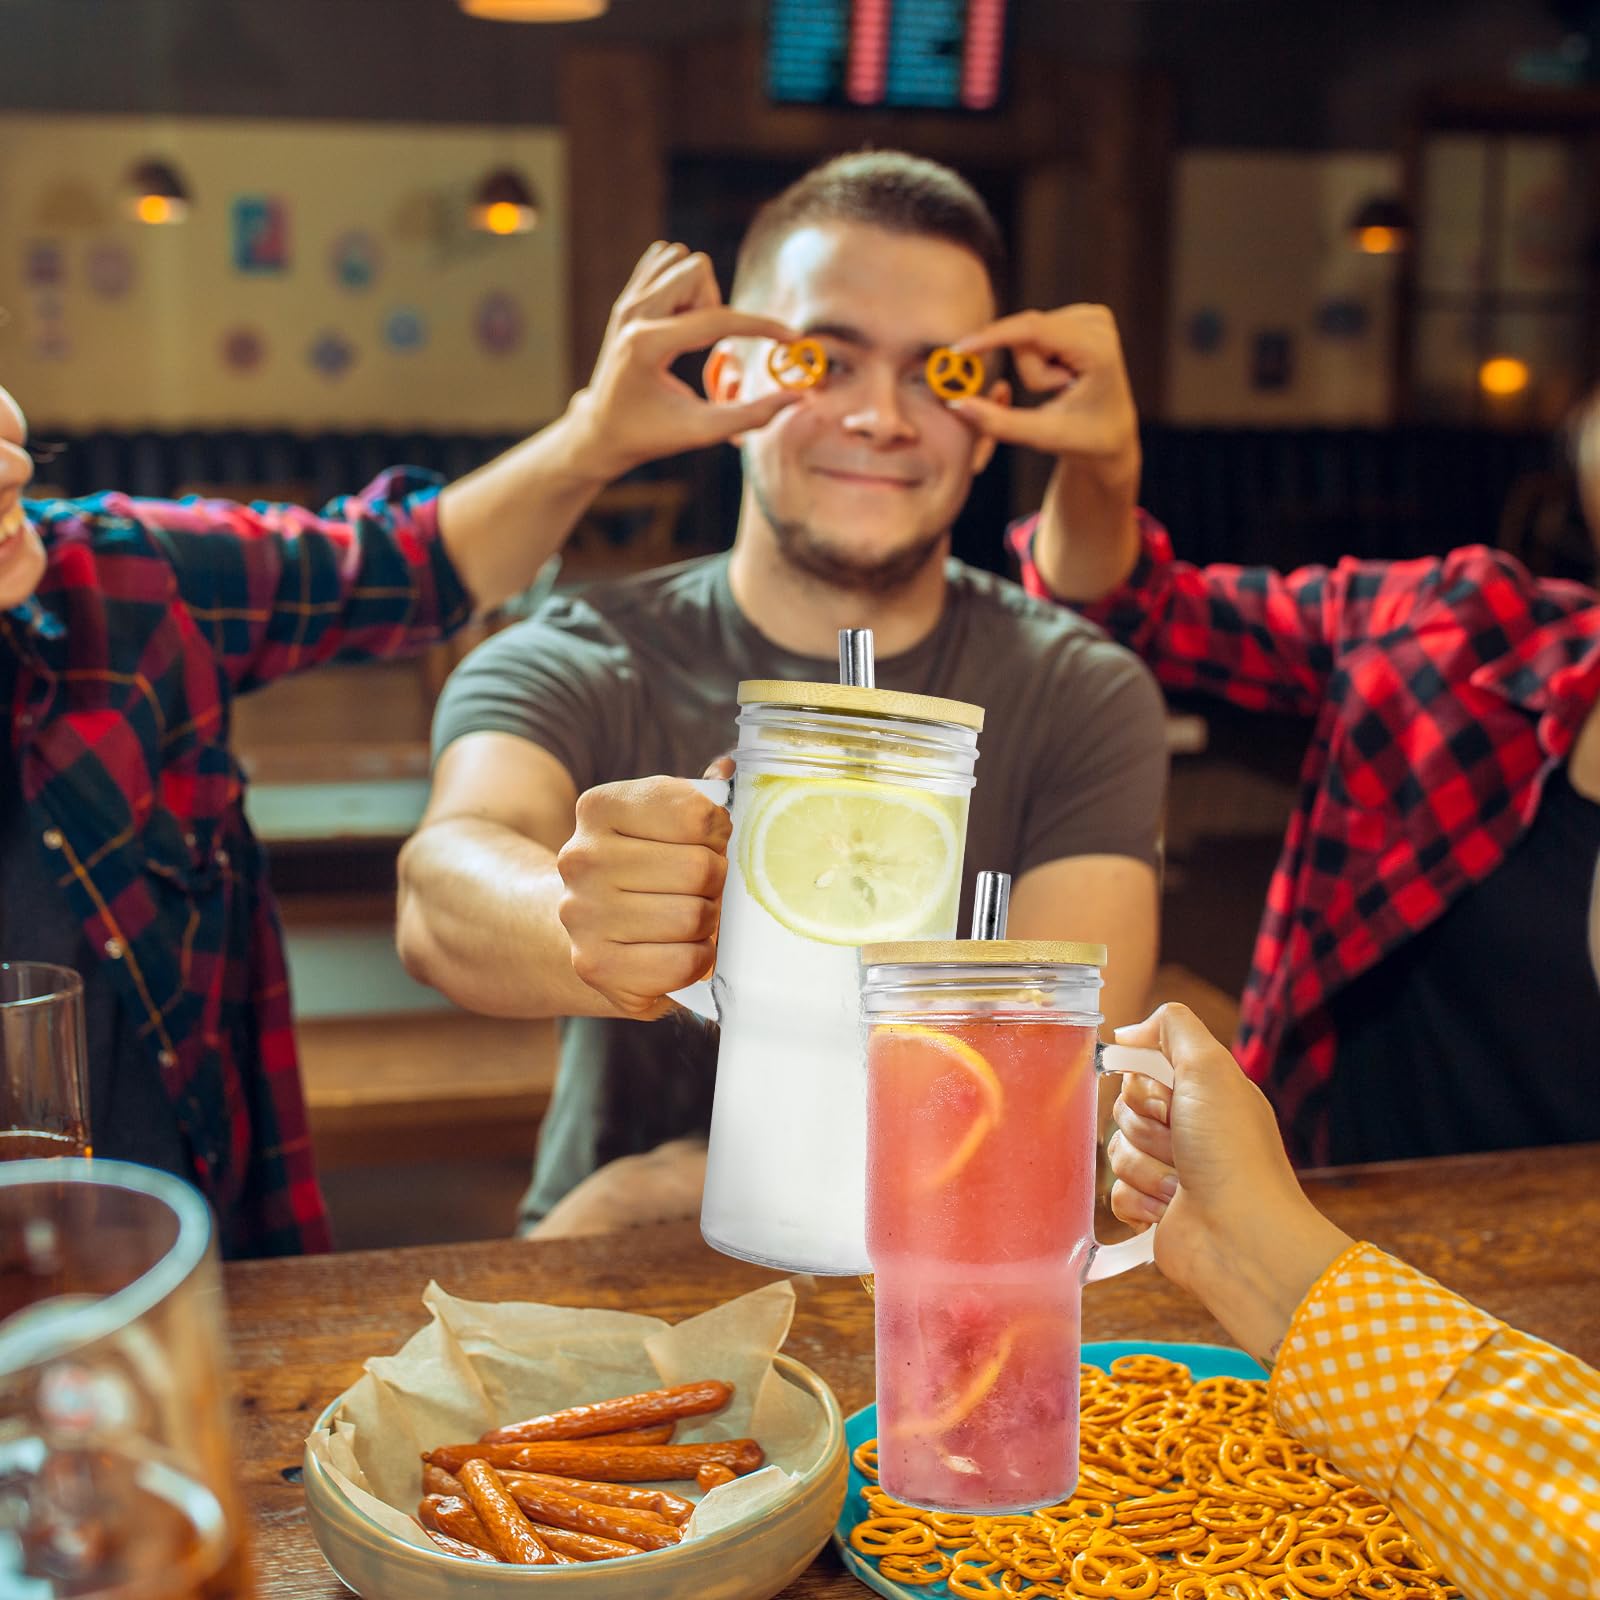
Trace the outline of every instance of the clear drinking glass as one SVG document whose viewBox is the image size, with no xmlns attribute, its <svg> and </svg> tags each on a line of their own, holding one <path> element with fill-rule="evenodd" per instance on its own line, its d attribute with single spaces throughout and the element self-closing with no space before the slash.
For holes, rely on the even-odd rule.
<svg viewBox="0 0 1600 1600">
<path fill-rule="evenodd" d="M 35 962 L 0 963 L 0 1161 L 46 1156 L 88 1156 L 91 1150 L 82 977 L 70 968 Z"/>
<path fill-rule="evenodd" d="M 234 1600 L 250 1593 L 243 1520 L 232 1476 L 220 1282 L 209 1214 L 200 1194 L 173 1176 L 123 1163 L 70 1159 L 13 1162 L 0 1168 L 0 1594 L 25 1600 Z"/>
<path fill-rule="evenodd" d="M 721 1030 L 702 1216 L 702 1234 L 719 1251 L 785 1269 L 840 1275 L 865 1272 L 865 1107 L 858 947 L 874 940 L 950 937 L 958 917 L 968 810 L 982 711 L 963 703 L 855 686 L 756 681 L 741 684 L 729 858 L 712 995 Z"/>
<path fill-rule="evenodd" d="M 987 1514 L 1024 1511 L 1066 1500 L 1077 1486 L 1081 1290 L 1084 1284 L 1152 1260 L 1153 1231 L 1104 1247 L 1093 1239 L 1097 1077 L 1106 1072 L 1138 1072 L 1172 1082 L 1161 1052 L 1097 1044 L 1103 946 L 995 940 L 866 948 L 863 1003 L 868 1025 L 867 1226 L 874 1285 L 880 1483 L 888 1495 L 927 1508 Z"/>
</svg>

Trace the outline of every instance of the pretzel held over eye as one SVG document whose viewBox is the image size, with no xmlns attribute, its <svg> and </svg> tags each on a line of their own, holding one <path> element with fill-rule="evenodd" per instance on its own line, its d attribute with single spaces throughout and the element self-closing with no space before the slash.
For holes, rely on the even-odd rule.
<svg viewBox="0 0 1600 1600">
<path fill-rule="evenodd" d="M 768 354 L 767 365 L 769 373 L 784 388 L 802 390 L 816 387 L 827 374 L 828 360 L 825 349 L 817 339 L 806 337 L 786 343 L 775 343 Z"/>
<path fill-rule="evenodd" d="M 974 397 L 982 391 L 985 375 L 984 364 L 979 356 L 954 350 L 948 347 L 939 347 L 929 354 L 925 368 L 926 381 L 930 390 L 941 399 L 948 400 Z"/>
</svg>

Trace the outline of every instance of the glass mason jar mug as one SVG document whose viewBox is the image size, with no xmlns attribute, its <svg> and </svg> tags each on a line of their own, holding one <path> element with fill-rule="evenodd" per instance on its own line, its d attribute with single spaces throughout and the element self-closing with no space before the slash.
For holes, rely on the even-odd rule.
<svg viewBox="0 0 1600 1600">
<path fill-rule="evenodd" d="M 740 685 L 729 863 L 711 996 L 721 1033 L 702 1216 L 702 1233 L 719 1251 L 790 1270 L 850 1275 L 866 1270 L 864 1036 L 860 1010 L 859 946 L 884 939 L 949 938 L 958 918 L 968 807 L 983 711 L 965 703 L 855 686 L 753 680 Z"/>
<path fill-rule="evenodd" d="M 1107 1247 L 1093 1237 L 1098 1077 L 1108 1072 L 1140 1072 L 1170 1083 L 1170 1068 L 1159 1051 L 1097 1044 L 1103 946 L 980 939 L 939 944 L 891 944 L 864 949 L 863 1007 L 868 1028 L 867 1226 L 874 1285 L 880 1483 L 895 1498 L 927 1508 L 987 1514 L 1027 1510 L 1068 1499 L 1077 1483 L 1081 1287 L 1153 1259 L 1153 1229 Z"/>
</svg>

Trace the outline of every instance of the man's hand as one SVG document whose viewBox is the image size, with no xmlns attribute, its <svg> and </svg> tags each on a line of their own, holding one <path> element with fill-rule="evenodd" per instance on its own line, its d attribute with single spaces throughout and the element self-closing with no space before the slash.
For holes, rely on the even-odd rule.
<svg viewBox="0 0 1600 1600">
<path fill-rule="evenodd" d="M 1029 311 L 1006 317 L 960 342 L 955 348 L 978 353 L 1010 347 L 1023 387 L 1049 397 L 1036 407 L 1018 408 L 981 398 L 953 401 L 951 407 L 990 438 L 1051 454 L 1058 462 L 1043 503 L 1033 555 L 1043 577 L 1055 594 L 1074 600 L 1092 600 L 1123 582 L 1136 561 L 1139 543 L 1136 509 L 1141 460 L 1137 416 L 1114 316 L 1104 305 L 1078 304 L 1047 312 Z"/>
<path fill-rule="evenodd" d="M 998 441 L 1026 446 L 1054 456 L 1078 458 L 1126 470 L 1129 459 L 1138 462 L 1137 416 L 1115 321 L 1108 307 L 1081 303 L 1046 312 L 1031 310 L 1006 317 L 956 344 L 958 350 L 980 354 L 1009 347 L 1024 388 L 1051 397 L 1035 408 L 1016 408 L 981 398 L 951 401 L 951 407 Z"/>
<path fill-rule="evenodd" d="M 760 428 L 799 397 L 797 391 L 781 390 L 751 401 L 723 404 L 705 400 L 670 371 L 672 363 L 687 352 L 709 347 L 724 338 L 743 337 L 789 340 L 797 335 L 783 323 L 725 307 L 708 258 L 681 245 L 656 242 L 645 253 L 612 310 L 591 382 L 573 398 L 569 411 L 578 448 L 596 476 L 607 481 L 649 460 L 725 441 L 742 432 Z"/>
<path fill-rule="evenodd" d="M 731 829 L 730 814 L 685 780 L 657 777 L 595 787 L 578 797 L 575 832 L 558 854 L 557 865 L 564 887 L 558 913 L 570 939 L 572 966 L 580 978 L 628 1017 L 645 1018 L 661 1015 L 671 1006 L 665 996 L 707 975 L 714 965 L 721 896 L 727 868 L 726 852 Z"/>
</svg>

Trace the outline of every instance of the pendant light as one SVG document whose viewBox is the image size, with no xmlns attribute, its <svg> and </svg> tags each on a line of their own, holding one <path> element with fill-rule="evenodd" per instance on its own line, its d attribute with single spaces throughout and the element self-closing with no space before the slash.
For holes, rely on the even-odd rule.
<svg viewBox="0 0 1600 1600">
<path fill-rule="evenodd" d="M 480 19 L 513 22 L 562 22 L 588 20 L 603 15 L 608 7 L 609 0 L 458 0 L 461 10 L 468 15 Z"/>
<path fill-rule="evenodd" d="M 515 168 L 501 167 L 490 172 L 475 191 L 471 211 L 471 220 L 474 227 L 482 231 L 502 236 L 529 232 L 537 226 L 540 216 L 539 201 L 533 189 Z"/>
<path fill-rule="evenodd" d="M 1385 196 L 1372 196 L 1363 202 L 1350 217 L 1347 228 L 1352 245 L 1363 253 L 1373 255 L 1397 254 L 1409 248 L 1412 229 L 1410 214 L 1404 204 L 1397 198 Z"/>
<path fill-rule="evenodd" d="M 187 216 L 190 200 L 188 188 L 174 166 L 165 160 L 152 158 L 138 163 L 129 174 L 127 183 L 132 213 L 138 221 L 152 225 L 164 225 L 182 222 Z"/>
</svg>

